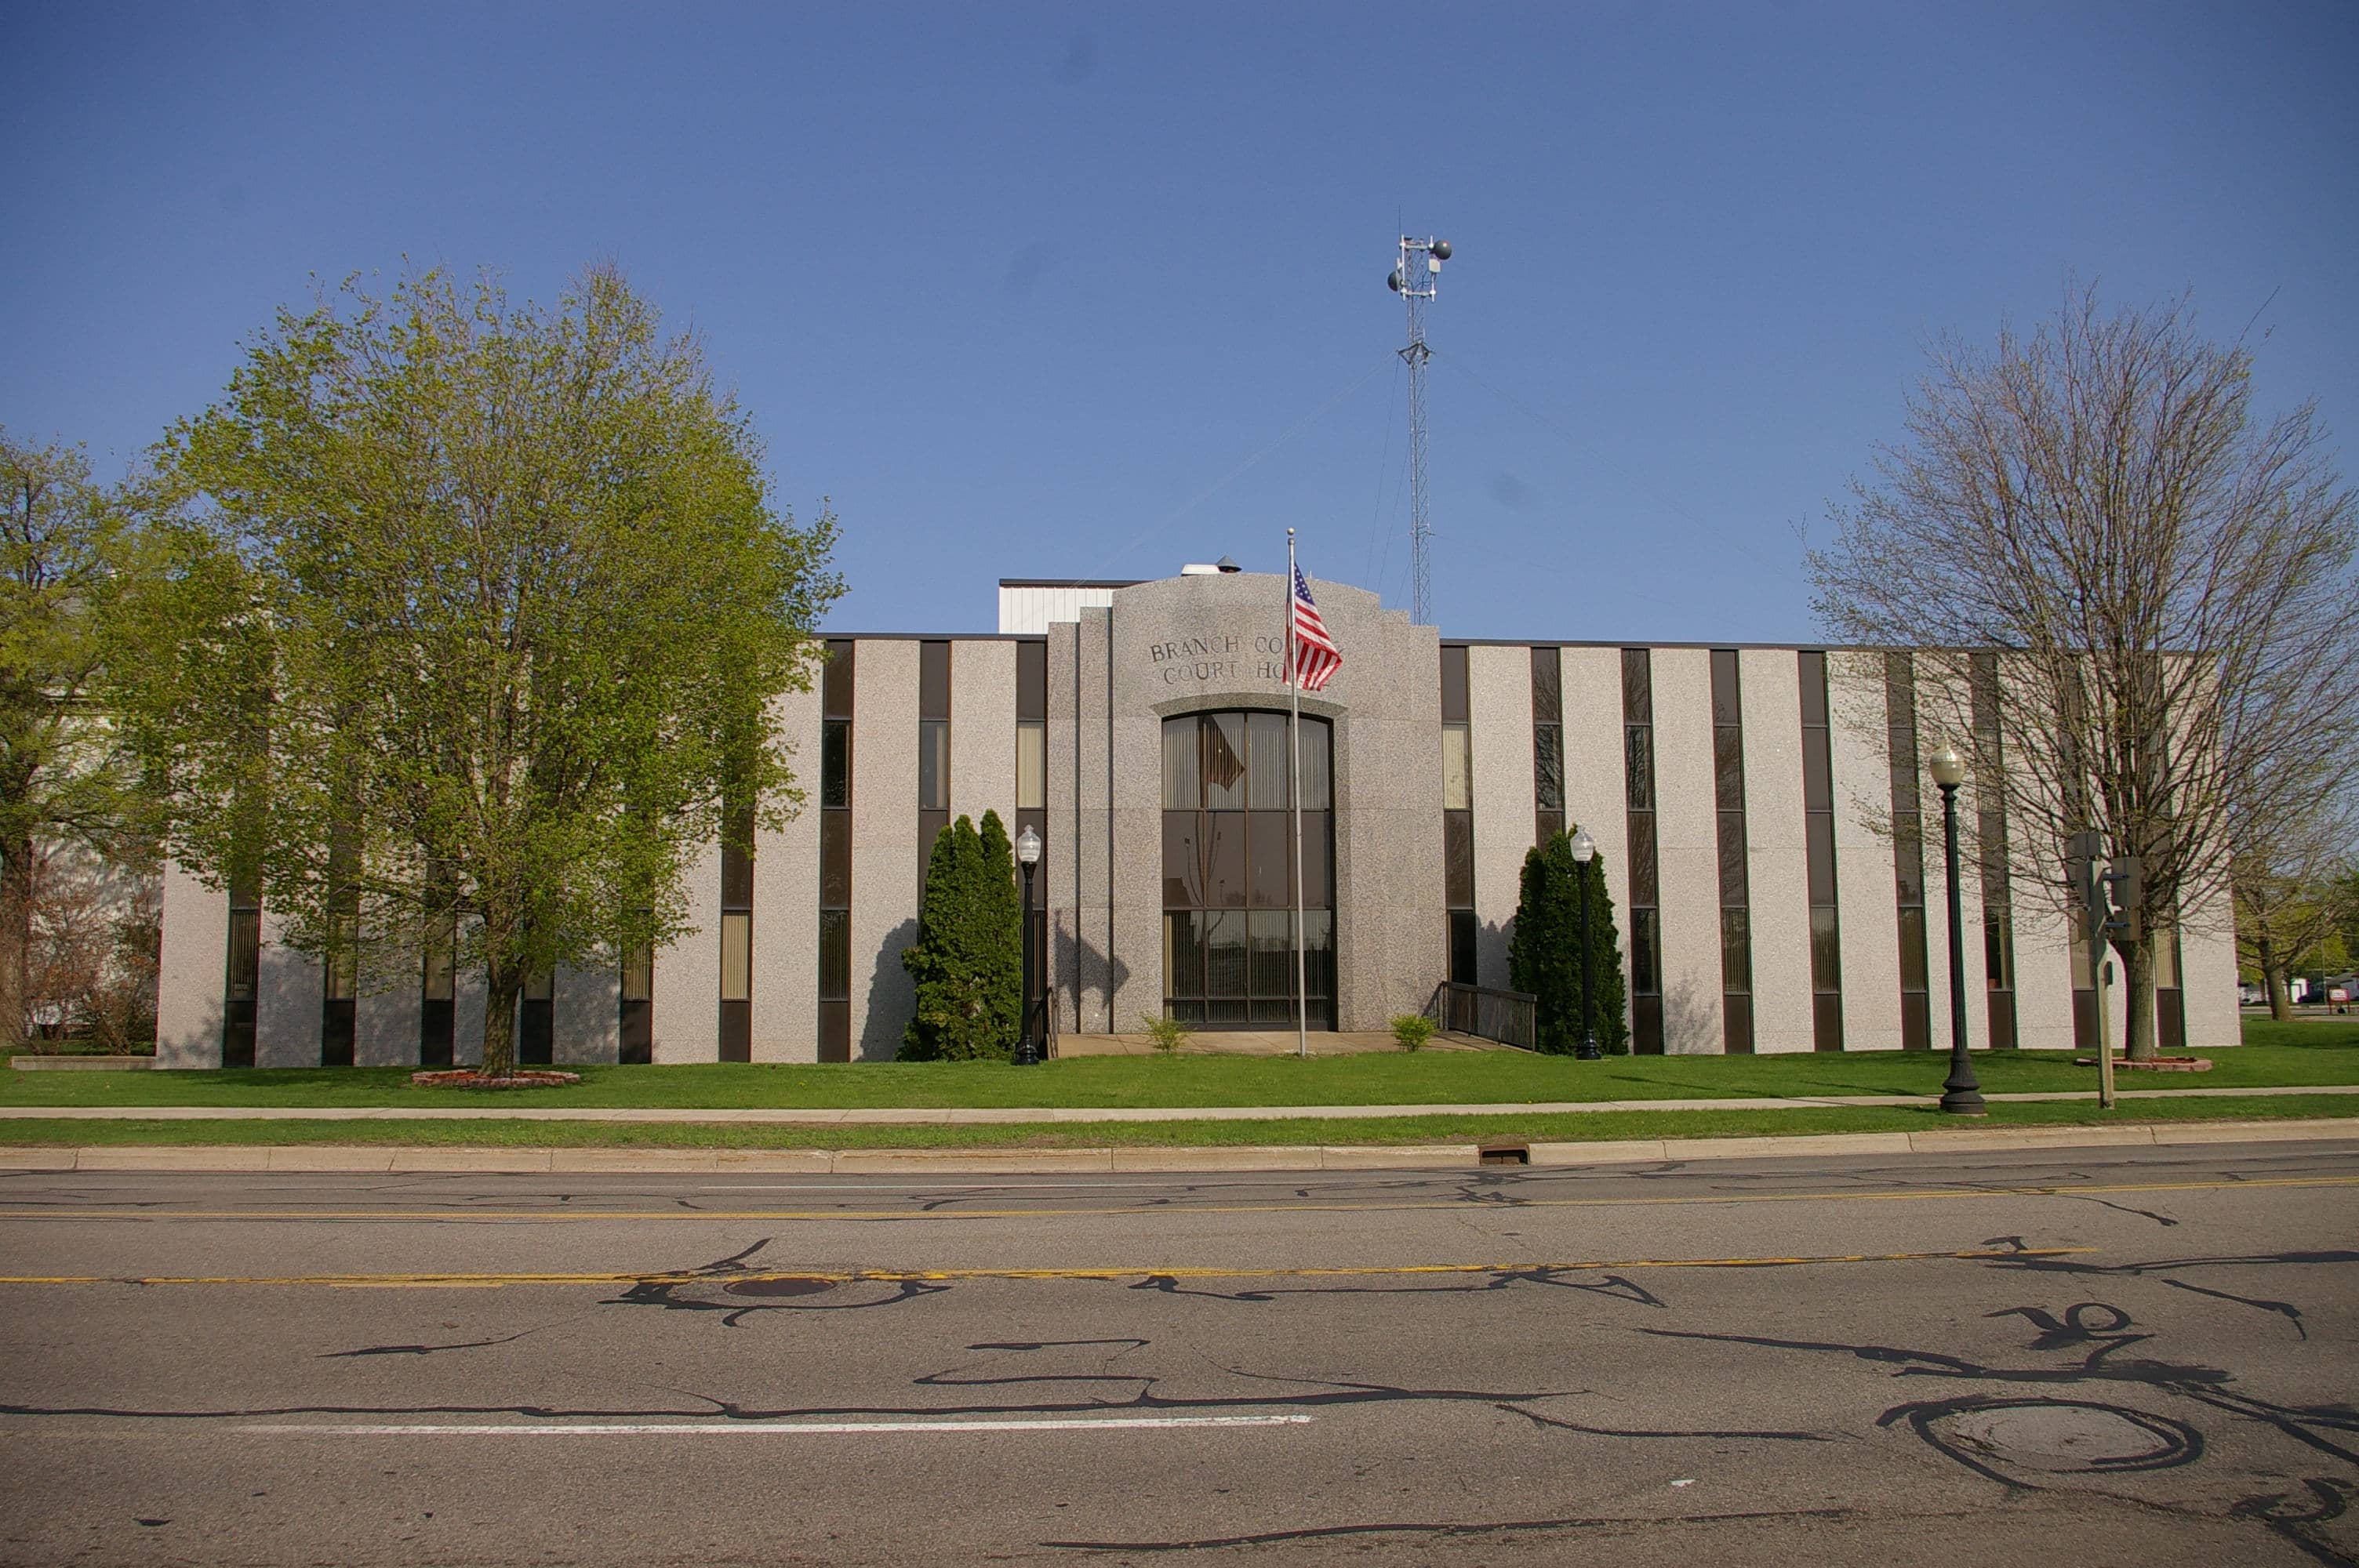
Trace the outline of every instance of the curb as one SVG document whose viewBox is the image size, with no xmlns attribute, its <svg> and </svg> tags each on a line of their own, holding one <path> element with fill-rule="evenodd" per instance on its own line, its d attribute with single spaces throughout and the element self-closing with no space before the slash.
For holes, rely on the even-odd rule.
<svg viewBox="0 0 2359 1568">
<path fill-rule="evenodd" d="M 546 1149 L 391 1146 L 129 1146 L 0 1149 L 0 1172 L 97 1171 L 349 1173 L 647 1173 L 1084 1174 L 1145 1173 L 1462 1169 L 1480 1166 L 1480 1145 L 1144 1147 L 1023 1151 Z M 1919 1155 L 2015 1150 L 2174 1146 L 2359 1139 L 2359 1117 L 2299 1120 L 2195 1122 L 2169 1124 L 1530 1143 L 1529 1166 L 1552 1168 L 1802 1156 Z"/>
</svg>

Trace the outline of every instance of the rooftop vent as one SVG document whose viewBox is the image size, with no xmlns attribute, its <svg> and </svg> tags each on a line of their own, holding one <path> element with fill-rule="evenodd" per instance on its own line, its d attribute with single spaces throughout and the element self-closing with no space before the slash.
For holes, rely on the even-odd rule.
<svg viewBox="0 0 2359 1568">
<path fill-rule="evenodd" d="M 1224 555 L 1216 564 L 1217 571 L 1223 574 L 1234 574 L 1242 571 L 1242 568 L 1231 557 Z"/>
<path fill-rule="evenodd" d="M 1218 566 L 1209 564 L 1193 563 L 1183 565 L 1180 573 L 1182 577 L 1217 575 L 1223 569 Z"/>
</svg>

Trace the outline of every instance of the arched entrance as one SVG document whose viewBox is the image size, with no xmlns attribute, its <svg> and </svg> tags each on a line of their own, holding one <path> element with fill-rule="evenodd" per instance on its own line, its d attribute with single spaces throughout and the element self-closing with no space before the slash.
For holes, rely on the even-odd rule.
<svg viewBox="0 0 2359 1568">
<path fill-rule="evenodd" d="M 1162 756 L 1165 1011 L 1190 1026 L 1211 1028 L 1284 1028 L 1296 1019 L 1292 920 L 1295 892 L 1288 715 L 1277 712 L 1233 710 L 1189 714 L 1163 720 Z M 1332 728 L 1325 719 L 1301 719 L 1302 879 L 1308 1019 L 1311 1028 L 1333 1028 L 1335 984 Z"/>
</svg>

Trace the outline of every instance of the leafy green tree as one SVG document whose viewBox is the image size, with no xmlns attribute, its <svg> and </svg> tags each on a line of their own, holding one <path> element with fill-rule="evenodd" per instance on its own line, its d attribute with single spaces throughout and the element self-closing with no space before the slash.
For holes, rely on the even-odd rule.
<svg viewBox="0 0 2359 1568">
<path fill-rule="evenodd" d="M 21 445 L 0 428 L 0 481 L 7 490 L 0 520 L 0 1043 L 16 1044 L 25 1037 L 27 970 L 38 871 L 47 849 L 68 845 L 112 859 L 138 858 L 131 774 L 109 726 L 94 721 L 92 700 L 103 676 L 103 628 L 136 559 L 118 496 L 92 482 L 87 460 L 76 447 Z"/>
<path fill-rule="evenodd" d="M 698 341 L 659 332 L 658 313 L 610 267 L 582 274 L 551 308 L 515 305 L 490 277 L 464 285 L 430 271 L 375 299 L 353 283 L 260 333 L 217 405 L 168 432 L 147 529 L 168 564 L 113 620 L 123 641 L 113 699 L 164 806 L 170 853 L 215 884 L 250 879 L 298 947 L 400 957 L 461 915 L 459 961 L 482 968 L 489 989 L 484 1071 L 513 1068 L 516 1001 L 527 975 L 671 937 L 685 926 L 684 862 L 725 829 L 738 838 L 786 818 L 799 801 L 771 698 L 808 686 L 820 646 L 811 629 L 842 585 L 826 568 L 833 518 L 801 526 L 773 504 L 749 417 L 712 384 Z"/>
<path fill-rule="evenodd" d="M 1618 936 L 1601 854 L 1583 866 L 1573 858 L 1571 835 L 1560 831 L 1527 852 L 1521 875 L 1518 905 L 1509 950 L 1510 985 L 1536 996 L 1539 1050 L 1550 1054 L 1571 1054 L 1579 1048 L 1586 1023 L 1594 1029 L 1600 1047 L 1610 1054 L 1625 1054 L 1628 1047 L 1625 988 L 1618 958 Z M 1588 965 L 1582 963 L 1582 907 L 1587 905 Z M 1594 1007 L 1585 1021 L 1584 1001 Z"/>
<path fill-rule="evenodd" d="M 939 834 L 930 854 L 916 941 L 901 956 L 915 983 L 915 1007 L 900 1055 L 908 1060 L 1008 1059 L 1016 1038 L 1016 1009 L 1006 1001 L 1005 925 L 1008 904 L 1002 892 L 1011 866 L 1004 828 L 998 830 L 999 849 L 995 857 L 969 817 L 962 816 Z M 986 816 L 986 827 L 997 827 L 996 816 Z"/>
</svg>

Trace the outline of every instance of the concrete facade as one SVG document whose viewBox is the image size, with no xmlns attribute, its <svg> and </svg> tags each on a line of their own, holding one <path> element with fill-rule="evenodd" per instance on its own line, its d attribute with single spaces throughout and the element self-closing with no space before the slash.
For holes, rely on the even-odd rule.
<svg viewBox="0 0 2359 1568">
<path fill-rule="evenodd" d="M 1165 1007 L 1161 724 L 1205 710 L 1285 710 L 1283 579 L 1228 572 L 1090 588 L 1038 636 L 951 637 L 951 813 L 1016 822 L 1018 646 L 1042 643 L 1047 664 L 1046 855 L 1038 884 L 1050 934 L 1047 968 L 1061 1031 L 1132 1031 Z M 1350 586 L 1318 581 L 1312 589 L 1345 663 L 1302 710 L 1332 725 L 1336 1024 L 1365 1031 L 1425 1006 L 1450 963 L 1442 866 L 1440 634 Z M 853 637 L 851 1043 L 854 1060 L 889 1059 L 898 1048 L 913 997 L 899 955 L 916 933 L 921 852 L 917 785 L 921 638 Z M 1649 646 L 1664 1048 L 1709 1054 L 1724 1049 L 1719 835 L 1710 648 Z M 1799 650 L 1739 650 L 1754 1044 L 1763 1053 L 1814 1050 Z M 1835 649 L 1828 656 L 1843 1049 L 1897 1050 L 1903 1036 L 1883 654 Z M 783 695 L 775 708 L 809 800 L 756 835 L 750 1052 L 756 1063 L 817 1058 L 821 695 Z M 1503 987 L 1523 856 L 1534 842 L 1536 797 L 1530 644 L 1467 644 L 1479 981 Z M 1597 839 L 1628 964 L 1628 795 L 1620 645 L 1560 644 L 1566 822 Z M 166 870 L 158 1065 L 214 1066 L 223 1059 L 227 895 L 173 867 Z M 712 1062 L 719 1051 L 721 855 L 709 846 L 686 870 L 684 930 L 655 957 L 651 1033 L 656 1062 Z M 2028 1049 L 2073 1045 L 2072 964 L 2063 925 L 2039 891 L 2053 879 L 2025 834 L 2011 834 L 2017 1042 Z M 316 1065 L 321 1032 L 321 968 L 282 943 L 267 909 L 255 1008 L 258 1065 Z M 2190 911 L 2181 935 L 2187 1043 L 2198 1050 L 2236 1039 L 2233 938 L 2221 910 Z M 618 971 L 596 966 L 559 975 L 552 1011 L 557 1061 L 613 1061 L 618 1052 Z M 365 981 L 356 1013 L 356 1060 L 375 1065 L 415 1062 L 421 1009 L 406 972 Z M 1924 784 L 1928 1003 L 1936 1046 L 1948 1041 L 1948 974 L 1938 791 Z M 1988 1042 L 1978 878 L 1969 856 L 1962 893 L 1970 1042 Z M 454 1012 L 456 1058 L 480 1060 L 484 1003 L 481 975 L 462 973 Z M 1940 742 L 1920 732 L 1920 760 Z"/>
</svg>

